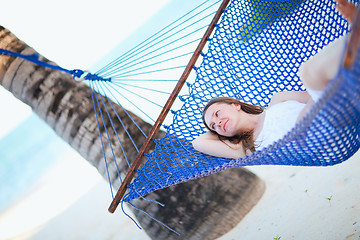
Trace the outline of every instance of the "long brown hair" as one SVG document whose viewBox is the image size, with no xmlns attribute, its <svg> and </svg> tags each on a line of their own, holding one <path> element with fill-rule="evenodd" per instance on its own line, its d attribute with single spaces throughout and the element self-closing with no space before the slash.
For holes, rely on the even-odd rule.
<svg viewBox="0 0 360 240">
<path fill-rule="evenodd" d="M 210 106 L 216 103 L 237 104 L 239 104 L 242 110 L 246 113 L 256 115 L 261 114 L 264 110 L 264 108 L 259 106 L 250 104 L 243 102 L 231 97 L 218 97 L 209 101 L 204 108 L 202 114 L 202 120 L 206 128 L 213 133 L 217 135 L 221 141 L 228 140 L 233 143 L 236 144 L 241 143 L 243 147 L 245 152 L 248 148 L 251 152 L 255 152 L 255 145 L 253 135 L 253 131 L 243 132 L 239 133 L 234 136 L 230 137 L 223 136 L 218 134 L 217 132 L 213 130 L 206 124 L 205 119 L 205 113 Z"/>
</svg>

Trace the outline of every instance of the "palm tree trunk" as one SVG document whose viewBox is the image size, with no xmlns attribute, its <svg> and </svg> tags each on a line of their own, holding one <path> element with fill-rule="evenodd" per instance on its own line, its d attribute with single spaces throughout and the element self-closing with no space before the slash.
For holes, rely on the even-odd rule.
<svg viewBox="0 0 360 240">
<path fill-rule="evenodd" d="M 200 179 L 181 184 L 151 193 L 147 197 L 166 204 L 164 208 L 140 199 L 136 200 L 135 204 L 172 228 L 181 233 L 180 237 L 167 230 L 138 210 L 134 210 L 137 219 L 150 237 L 156 239 L 213 239 L 222 235 L 238 224 L 257 202 L 263 194 L 265 187 L 263 181 L 250 172 L 242 168 L 228 170 Z M 73 80 L 71 76 L 65 73 L 35 65 L 21 59 L 5 56 L 0 56 L 0 83 L 16 97 L 27 104 L 67 142 L 98 170 L 101 175 L 108 179 L 101 146 L 101 139 L 98 128 L 92 101 L 91 90 L 87 85 Z M 0 48 L 27 54 L 35 54 L 34 50 L 18 39 L 6 29 L 0 26 Z M 116 106 L 118 113 L 123 118 L 128 130 L 133 137 L 136 144 L 140 146 L 145 139 L 120 107 Z M 129 144 L 124 146 L 130 159 L 134 159 L 137 153 L 127 140 L 127 135 L 121 125 L 115 125 L 119 135 Z M 118 176 L 115 165 L 110 163 L 109 172 L 116 188 L 119 184 L 117 180 Z M 149 132 L 151 126 L 133 114 L 132 116 L 145 132 Z M 126 170 L 124 158 L 119 146 L 113 145 L 117 155 L 121 161 L 121 168 Z M 109 152 L 109 143 L 104 148 Z M 44 58 L 40 56 L 41 61 L 49 61 Z M 100 129 L 103 136 L 105 129 Z M 126 174 L 123 170 L 120 174 Z M 109 122 L 103 123 L 108 126 Z"/>
</svg>

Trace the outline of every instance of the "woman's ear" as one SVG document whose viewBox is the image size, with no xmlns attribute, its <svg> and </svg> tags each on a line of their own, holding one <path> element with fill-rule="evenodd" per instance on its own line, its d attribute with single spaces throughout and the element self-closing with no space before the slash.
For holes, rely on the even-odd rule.
<svg viewBox="0 0 360 240">
<path fill-rule="evenodd" d="M 239 112 L 241 109 L 241 105 L 238 103 L 232 103 L 232 104 Z"/>
</svg>

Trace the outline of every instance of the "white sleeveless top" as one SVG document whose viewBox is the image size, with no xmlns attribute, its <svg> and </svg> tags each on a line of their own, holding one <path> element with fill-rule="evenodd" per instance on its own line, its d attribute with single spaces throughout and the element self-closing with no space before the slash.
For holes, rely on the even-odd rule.
<svg viewBox="0 0 360 240">
<path fill-rule="evenodd" d="M 295 126 L 298 117 L 301 111 L 306 105 L 297 101 L 287 101 L 280 103 L 276 104 L 270 107 L 265 110 L 265 116 L 264 120 L 263 127 L 259 135 L 255 141 L 256 150 L 259 150 L 267 146 L 280 139 Z"/>
<path fill-rule="evenodd" d="M 270 107 L 265 110 L 265 117 L 262 130 L 259 135 L 255 141 L 256 150 L 259 150 L 267 146 L 280 139 L 294 127 L 297 119 L 300 113 L 306 104 L 301 103 L 297 101 L 292 100 L 276 104 Z M 310 89 L 307 89 L 307 91 L 314 101 L 315 103 L 322 97 L 323 91 L 318 91 Z"/>
</svg>

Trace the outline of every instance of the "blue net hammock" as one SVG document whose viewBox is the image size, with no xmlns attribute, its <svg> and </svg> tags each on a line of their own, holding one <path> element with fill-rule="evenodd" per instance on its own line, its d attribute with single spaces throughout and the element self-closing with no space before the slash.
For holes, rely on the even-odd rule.
<svg viewBox="0 0 360 240">
<path fill-rule="evenodd" d="M 349 25 L 335 9 L 335 2 L 330 0 L 301 1 L 269 0 L 232 0 L 227 6 L 201 54 L 201 61 L 197 62 L 181 93 L 171 110 L 171 114 L 162 126 L 162 130 L 166 130 L 165 136 L 159 139 L 153 139 L 155 146 L 154 150 L 145 154 L 146 160 L 141 169 L 136 170 L 137 177 L 127 186 L 128 190 L 122 201 L 127 202 L 145 195 L 150 192 L 175 184 L 212 174 L 228 168 L 256 165 L 329 166 L 340 163 L 348 159 L 359 149 L 360 93 L 360 53 L 351 69 L 342 68 L 326 89 L 322 97 L 311 110 L 286 136 L 269 146 L 248 156 L 236 160 L 210 156 L 194 150 L 191 144 L 192 140 L 206 131 L 201 119 L 202 109 L 210 99 L 220 96 L 230 96 L 249 103 L 267 107 L 274 92 L 306 90 L 296 74 L 300 65 L 332 41 L 349 32 Z M 135 47 L 122 53 L 119 57 L 93 74 L 85 74 L 85 80 L 99 97 L 94 97 L 94 107 L 99 119 L 99 128 L 105 129 L 103 146 L 108 146 L 104 151 L 104 159 L 108 165 L 114 165 L 119 168 L 118 163 L 111 145 L 106 143 L 106 139 L 115 138 L 108 135 L 113 131 L 100 126 L 101 118 L 106 118 L 107 113 L 100 110 L 101 101 L 107 97 L 124 108 L 128 108 L 153 125 L 154 119 L 162 109 L 166 98 L 170 95 L 170 91 L 165 90 L 173 87 L 210 21 L 220 4 L 219 0 L 207 0 Z M 67 71 L 78 78 L 84 74 L 83 70 Z M 29 60 L 36 62 L 36 56 L 28 56 Z M 109 173 L 109 183 L 113 182 Z"/>
<path fill-rule="evenodd" d="M 321 100 L 312 108 L 311 112 L 282 139 L 262 150 L 236 160 L 214 157 L 198 152 L 192 148 L 191 141 L 197 136 L 206 131 L 201 120 L 202 109 L 210 99 L 220 96 L 231 96 L 246 102 L 266 107 L 273 92 L 305 90 L 296 74 L 301 63 L 305 61 L 333 40 L 347 33 L 349 24 L 334 10 L 335 3 L 331 1 L 249 1 L 233 0 L 225 10 L 221 20 L 217 25 L 214 35 L 209 39 L 207 51 L 203 53 L 201 65 L 196 68 L 196 80 L 190 84 L 187 95 L 182 96 L 183 106 L 174 113 L 172 124 L 168 125 L 166 137 L 156 140 L 156 149 L 148 154 L 145 166 L 138 171 L 138 177 L 128 186 L 130 190 L 123 201 L 130 201 L 158 189 L 214 173 L 229 168 L 254 165 L 330 166 L 340 163 L 353 155 L 359 149 L 359 116 L 360 88 L 359 84 L 360 64 L 358 59 L 351 70 L 342 69 L 326 90 Z"/>
</svg>

